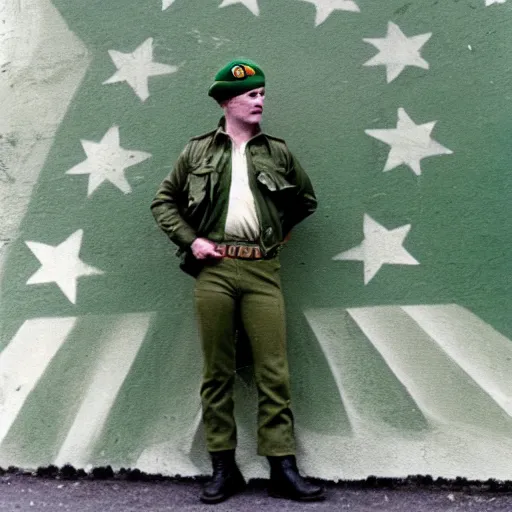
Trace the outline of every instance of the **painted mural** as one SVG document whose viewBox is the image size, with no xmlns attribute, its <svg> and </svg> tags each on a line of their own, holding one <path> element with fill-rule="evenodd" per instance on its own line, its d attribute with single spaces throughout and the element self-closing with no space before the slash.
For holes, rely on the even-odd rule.
<svg viewBox="0 0 512 512">
<path fill-rule="evenodd" d="M 202 364 L 192 305 L 192 279 L 179 271 L 173 247 L 157 229 L 148 205 L 188 138 L 214 128 L 221 112 L 205 93 L 216 69 L 236 55 L 259 61 L 268 77 L 265 131 L 285 138 L 311 177 L 319 198 L 319 212 L 297 229 L 282 256 L 295 415 L 301 465 L 310 476 L 337 479 L 428 474 L 433 476 L 512 479 L 512 304 L 510 120 L 512 116 L 509 57 L 512 46 L 512 3 L 505 0 L 432 1 L 412 0 L 117 0 L 108 2 L 68 0 L 10 0 L 0 8 L 0 220 L 0 466 L 64 465 L 130 467 L 153 473 L 195 475 L 209 472 L 200 418 L 199 384 Z M 256 393 L 250 366 L 241 366 L 237 380 L 240 465 L 247 477 L 266 476 L 266 462 L 255 457 Z"/>
</svg>

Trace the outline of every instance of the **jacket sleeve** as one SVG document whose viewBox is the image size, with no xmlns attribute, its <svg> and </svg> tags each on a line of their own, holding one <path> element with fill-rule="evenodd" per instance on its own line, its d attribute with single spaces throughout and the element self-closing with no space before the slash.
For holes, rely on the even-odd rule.
<svg viewBox="0 0 512 512">
<path fill-rule="evenodd" d="M 288 175 L 290 180 L 296 187 L 296 194 L 293 206 L 293 210 L 288 218 L 287 226 L 284 226 L 286 231 L 290 230 L 297 224 L 315 212 L 317 208 L 317 199 L 311 182 L 308 176 L 294 155 L 290 153 L 290 167 Z"/>
<path fill-rule="evenodd" d="M 168 236 L 174 243 L 184 250 L 188 249 L 196 237 L 196 233 L 186 222 L 180 213 L 179 205 L 182 201 L 182 197 L 186 183 L 190 161 L 190 142 L 183 150 L 170 173 L 162 182 L 151 204 L 151 211 L 158 225 Z"/>
</svg>

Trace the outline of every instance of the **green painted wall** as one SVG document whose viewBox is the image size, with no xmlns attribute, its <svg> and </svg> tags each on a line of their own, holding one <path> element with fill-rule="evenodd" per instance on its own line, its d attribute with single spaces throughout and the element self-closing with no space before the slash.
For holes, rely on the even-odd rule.
<svg viewBox="0 0 512 512">
<path fill-rule="evenodd" d="M 512 264 L 510 259 L 512 180 L 510 159 L 512 3 L 499 0 L 424 1 L 420 0 L 164 0 L 138 1 L 13 0 L 2 15 L 6 30 L 0 34 L 0 96 L 8 114 L 0 122 L 0 465 L 30 466 L 71 463 L 81 467 L 109 464 L 168 474 L 193 475 L 209 471 L 200 422 L 199 383 L 202 363 L 193 314 L 192 279 L 179 271 L 173 247 L 155 225 L 148 207 L 154 193 L 189 137 L 214 129 L 221 111 L 205 93 L 215 71 L 234 56 L 248 56 L 261 64 L 268 78 L 264 131 L 284 137 L 311 177 L 320 201 L 319 211 L 296 230 L 282 257 L 289 330 L 289 351 L 301 465 L 307 473 L 324 478 L 360 478 L 368 475 L 401 476 L 413 473 L 480 478 L 512 478 L 508 455 L 512 430 Z M 242 368 L 237 385 L 241 464 L 247 476 L 265 476 L 265 462 L 255 457 L 255 391 L 249 368 Z M 132 63 L 146 57 L 145 69 Z"/>
</svg>

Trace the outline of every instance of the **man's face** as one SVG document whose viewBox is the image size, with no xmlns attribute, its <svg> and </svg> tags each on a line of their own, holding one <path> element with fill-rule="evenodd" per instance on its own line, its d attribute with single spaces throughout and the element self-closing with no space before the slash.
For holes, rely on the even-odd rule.
<svg viewBox="0 0 512 512">
<path fill-rule="evenodd" d="M 229 99 L 222 104 L 226 115 L 230 117 L 235 118 L 248 124 L 259 124 L 261 121 L 265 96 L 265 87 L 260 87 L 262 88 L 253 89 L 247 92 Z"/>
</svg>

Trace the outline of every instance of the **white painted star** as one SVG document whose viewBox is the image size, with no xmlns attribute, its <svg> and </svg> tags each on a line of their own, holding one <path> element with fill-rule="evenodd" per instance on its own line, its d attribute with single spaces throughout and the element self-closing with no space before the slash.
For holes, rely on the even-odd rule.
<svg viewBox="0 0 512 512">
<path fill-rule="evenodd" d="M 369 66 L 386 65 L 387 83 L 389 83 L 399 76 L 406 66 L 415 66 L 424 69 L 429 69 L 429 63 L 421 57 L 420 51 L 423 46 L 430 38 L 433 33 L 426 33 L 408 38 L 395 23 L 389 22 L 387 34 L 385 38 L 366 38 L 362 40 L 369 43 L 381 51 L 371 59 L 364 63 L 365 66 Z"/>
<path fill-rule="evenodd" d="M 109 50 L 108 52 L 118 71 L 111 77 L 102 83 L 105 84 L 111 84 L 126 81 L 143 102 L 149 97 L 148 81 L 149 77 L 161 75 L 171 74 L 177 71 L 178 67 L 170 65 L 153 62 L 153 38 L 149 38 L 131 53 L 124 53 L 114 50 Z"/>
<path fill-rule="evenodd" d="M 166 10 L 169 7 L 176 1 L 174 0 L 162 0 L 162 11 Z"/>
<path fill-rule="evenodd" d="M 493 4 L 502 4 L 506 2 L 506 0 L 486 0 L 485 6 L 489 6 Z"/>
<path fill-rule="evenodd" d="M 104 272 L 81 261 L 79 257 L 83 234 L 83 230 L 80 229 L 75 232 L 59 245 L 53 246 L 37 242 L 27 241 L 25 243 L 40 262 L 42 266 L 27 280 L 27 285 L 47 283 L 55 282 L 71 303 L 76 304 L 77 280 L 80 276 L 97 275 L 104 274 Z"/>
<path fill-rule="evenodd" d="M 414 173 L 419 176 L 421 173 L 421 168 L 420 163 L 422 159 L 432 156 L 447 154 L 451 154 L 454 152 L 443 146 L 431 138 L 431 133 L 437 121 L 434 121 L 420 125 L 416 125 L 411 119 L 403 108 L 399 108 L 397 127 L 389 129 L 366 129 L 365 133 L 391 146 L 388 158 L 383 171 L 389 171 L 402 164 L 409 166 Z"/>
<path fill-rule="evenodd" d="M 85 174 L 89 174 L 88 191 L 88 197 L 105 181 L 109 181 L 127 195 L 132 189 L 126 178 L 124 172 L 126 168 L 137 164 L 151 157 L 151 154 L 141 151 L 127 150 L 120 147 L 119 129 L 116 125 L 108 130 L 99 143 L 81 139 L 81 143 L 88 158 L 67 171 L 66 174 L 74 175 Z"/>
<path fill-rule="evenodd" d="M 246 6 L 255 16 L 259 16 L 259 10 L 258 1 L 256 0 L 223 0 L 219 8 L 221 8 L 236 4 L 242 4 Z"/>
<path fill-rule="evenodd" d="M 301 0 L 311 3 L 315 5 L 316 9 L 316 14 L 315 25 L 318 26 L 326 20 L 333 11 L 339 10 L 355 12 L 360 12 L 359 8 L 355 1 L 349 0 Z"/>
<path fill-rule="evenodd" d="M 364 280 L 365 286 L 377 273 L 383 264 L 404 265 L 419 265 L 419 262 L 409 253 L 403 247 L 404 241 L 411 227 L 410 224 L 389 230 L 377 222 L 367 214 L 365 213 L 363 227 L 364 239 L 360 245 L 339 254 L 332 259 L 339 260 L 364 261 Z"/>
</svg>

